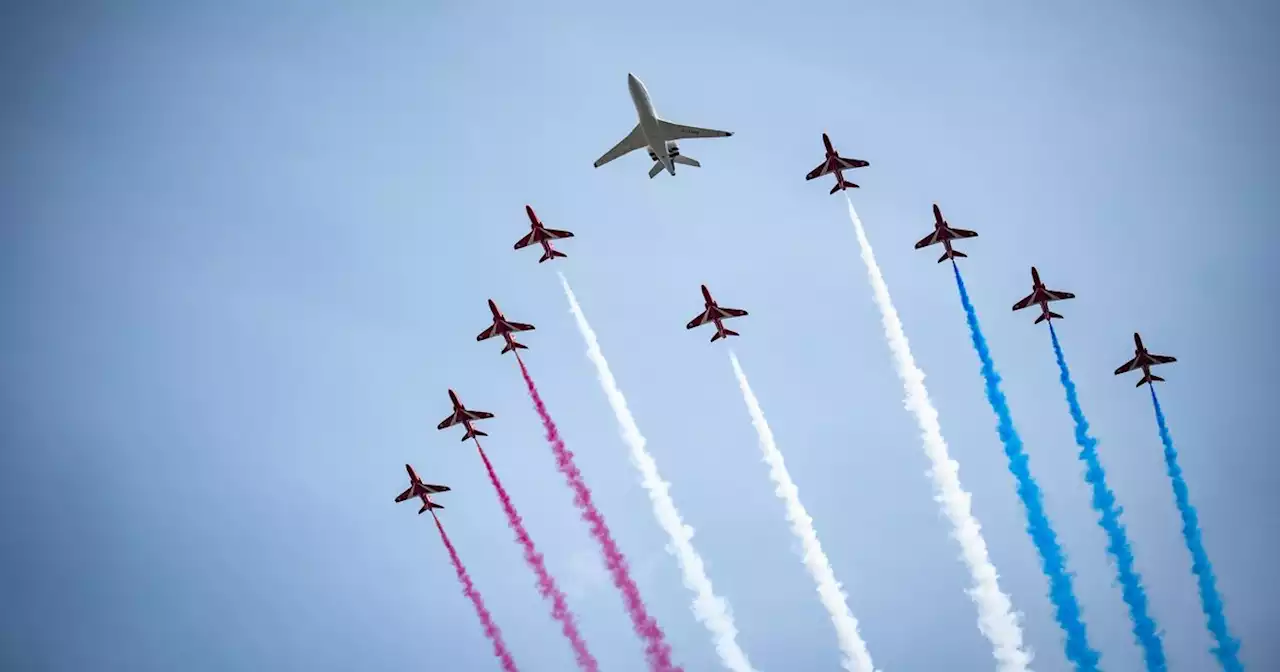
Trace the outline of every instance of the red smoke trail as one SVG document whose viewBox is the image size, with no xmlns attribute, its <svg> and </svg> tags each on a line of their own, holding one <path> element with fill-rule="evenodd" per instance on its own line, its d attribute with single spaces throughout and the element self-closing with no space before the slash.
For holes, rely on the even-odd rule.
<svg viewBox="0 0 1280 672">
<path fill-rule="evenodd" d="M 471 600 L 480 619 L 486 636 L 492 643 L 495 656 L 500 659 L 504 672 L 519 672 L 502 638 L 500 631 L 486 607 L 480 594 L 475 588 L 471 579 L 434 510 L 431 510 L 432 515 L 443 542 L 449 554 L 459 581 L 462 585 L 464 594 Z"/>
<path fill-rule="evenodd" d="M 525 561 L 533 570 L 537 577 L 539 591 L 543 598 L 552 601 L 552 616 L 561 623 L 563 635 L 568 639 L 573 649 L 578 666 L 585 671 L 598 672 L 598 663 L 589 651 L 577 628 L 574 616 L 568 607 L 565 596 L 560 590 L 545 565 L 543 557 L 537 550 L 509 496 L 477 438 L 473 437 L 490 479 L 497 493 L 510 525 L 523 549 Z"/>
<path fill-rule="evenodd" d="M 592 534 L 600 545 L 614 584 L 621 592 L 635 632 L 646 642 L 646 656 L 651 672 L 684 672 L 671 662 L 671 650 L 660 627 L 648 613 L 635 582 L 630 575 L 626 560 L 613 538 L 603 516 L 596 508 L 592 500 L 591 493 L 573 459 L 573 454 L 566 448 L 524 363 L 517 353 L 517 360 L 530 395 L 544 426 L 559 469 L 575 493 L 574 504 L 580 509 L 582 517 L 589 525 Z"/>
</svg>

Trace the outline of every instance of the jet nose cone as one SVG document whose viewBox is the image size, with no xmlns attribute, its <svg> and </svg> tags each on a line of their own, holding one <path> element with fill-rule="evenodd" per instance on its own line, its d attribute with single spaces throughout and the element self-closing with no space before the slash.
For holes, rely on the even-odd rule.
<svg viewBox="0 0 1280 672">
<path fill-rule="evenodd" d="M 634 74 L 629 72 L 627 76 L 628 80 L 628 82 L 634 84 L 634 83 L 638 83 L 639 80 L 636 78 Z"/>
</svg>

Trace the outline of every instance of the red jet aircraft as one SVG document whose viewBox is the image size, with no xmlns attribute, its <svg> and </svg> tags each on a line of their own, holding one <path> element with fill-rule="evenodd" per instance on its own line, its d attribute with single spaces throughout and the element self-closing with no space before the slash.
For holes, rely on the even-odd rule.
<svg viewBox="0 0 1280 672">
<path fill-rule="evenodd" d="M 1033 282 L 1033 289 L 1031 294 L 1014 304 L 1013 308 L 1014 312 L 1038 303 L 1042 309 L 1042 313 L 1034 322 L 1038 323 L 1053 318 L 1063 319 L 1061 315 L 1051 312 L 1048 307 L 1049 302 L 1076 298 L 1073 293 L 1051 290 L 1047 289 L 1040 279 L 1036 268 L 1032 266 L 1031 271 Z"/>
<path fill-rule="evenodd" d="M 485 432 L 475 429 L 471 422 L 495 417 L 493 413 L 466 409 L 457 397 L 453 390 L 449 388 L 448 393 L 454 409 L 451 414 L 438 424 L 438 430 L 442 430 L 460 423 L 465 427 L 467 431 L 462 438 L 462 442 L 478 436 L 488 436 Z"/>
<path fill-rule="evenodd" d="M 1135 348 L 1135 355 L 1133 359 L 1120 366 L 1114 373 L 1117 375 L 1139 369 L 1143 371 L 1143 376 L 1136 386 L 1140 387 L 1144 384 L 1151 384 L 1155 381 L 1165 381 L 1162 377 L 1151 374 L 1150 367 L 1156 365 L 1177 362 L 1176 358 L 1169 356 L 1150 354 L 1143 344 L 1139 334 L 1135 332 L 1134 336 Z"/>
<path fill-rule="evenodd" d="M 531 223 L 531 232 L 515 243 L 514 249 L 521 249 L 534 243 L 540 243 L 544 250 L 543 256 L 539 259 L 539 263 L 558 257 L 567 257 L 567 255 L 551 248 L 550 240 L 567 238 L 575 235 L 571 232 L 546 228 L 539 220 L 531 206 L 526 205 L 526 211 Z"/>
<path fill-rule="evenodd" d="M 476 341 L 482 341 L 501 334 L 505 338 L 506 345 L 500 353 L 504 354 L 517 349 L 527 349 L 527 346 L 516 342 L 511 334 L 515 332 L 534 330 L 534 325 L 507 321 L 491 298 L 488 302 L 492 315 L 493 324 L 478 335 Z"/>
<path fill-rule="evenodd" d="M 970 230 L 952 228 L 942 215 L 938 206 L 934 203 L 933 210 L 935 217 L 935 231 L 915 244 L 915 249 L 919 249 L 942 242 L 946 251 L 938 260 L 939 264 L 948 259 L 968 257 L 964 253 L 954 250 L 951 246 L 951 241 L 956 239 L 976 237 L 977 233 Z"/>
<path fill-rule="evenodd" d="M 452 490 L 448 486 L 429 484 L 423 482 L 416 474 L 414 470 L 409 464 L 405 465 L 410 481 L 410 487 L 395 498 L 395 502 L 399 503 L 418 496 L 424 504 L 417 513 L 421 514 L 430 509 L 443 509 L 444 507 L 430 500 L 429 495 L 446 492 Z"/>
<path fill-rule="evenodd" d="M 716 333 L 709 339 L 713 342 L 721 338 L 740 335 L 738 333 L 724 328 L 721 320 L 748 315 L 747 311 L 734 308 L 724 308 L 717 305 L 706 286 L 702 285 L 701 290 L 704 297 L 705 305 L 704 311 L 688 323 L 686 328 L 691 329 L 712 322 L 716 327 Z"/>
<path fill-rule="evenodd" d="M 808 173 L 805 179 L 810 180 L 834 172 L 836 176 L 837 181 L 830 194 L 849 188 L 858 188 L 859 185 L 846 181 L 843 177 L 843 171 L 869 166 L 869 162 L 858 159 L 848 159 L 839 156 L 830 141 L 828 135 L 824 132 L 823 139 L 826 151 L 826 156 L 823 163 Z"/>
</svg>

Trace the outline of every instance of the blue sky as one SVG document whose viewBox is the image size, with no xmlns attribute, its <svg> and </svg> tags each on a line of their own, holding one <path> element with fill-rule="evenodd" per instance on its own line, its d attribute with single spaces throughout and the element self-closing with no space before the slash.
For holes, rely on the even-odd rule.
<svg viewBox="0 0 1280 672">
<path fill-rule="evenodd" d="M 797 556 L 722 345 L 681 327 L 700 308 L 699 282 L 726 305 L 749 309 L 734 342 L 877 663 L 887 670 L 990 669 L 956 546 L 932 499 L 917 428 L 905 409 L 841 197 L 801 178 L 820 160 L 824 129 L 843 154 L 869 160 L 855 197 L 989 544 L 1043 670 L 1066 669 L 1045 586 L 993 425 L 949 269 L 910 246 L 928 231 L 935 200 L 954 225 L 979 231 L 962 266 L 1070 564 L 1091 636 L 1109 670 L 1141 665 L 1083 480 L 1046 330 L 1008 307 L 1027 292 L 1032 263 L 1051 287 L 1075 292 L 1059 329 L 1175 670 L 1213 668 L 1147 395 L 1110 372 L 1131 355 L 1135 329 L 1153 351 L 1179 357 L 1160 390 L 1246 664 L 1257 670 L 1280 665 L 1272 629 L 1280 585 L 1264 568 L 1276 554 L 1272 410 L 1274 287 L 1269 194 L 1276 182 L 1276 8 L 1262 3 L 1097 3 L 1052 7 L 1009 2 L 770 5 L 658 2 L 647 5 L 580 3 L 116 3 L 2 11 L 0 131 L 0 289 L 9 316 L 0 335 L 0 532 L 0 668 L 49 671 L 497 669 L 429 521 L 392 502 L 410 461 L 430 480 L 451 484 L 443 518 L 523 670 L 569 670 L 573 659 L 537 594 L 474 451 L 433 426 L 448 412 L 447 386 L 470 406 L 495 412 L 487 447 L 606 671 L 644 670 L 642 652 L 545 444 L 512 359 L 475 340 L 493 297 L 512 319 L 536 323 L 527 360 L 678 658 L 689 671 L 718 669 L 708 634 L 696 621 L 549 264 L 510 247 L 527 229 L 526 202 L 551 226 L 577 232 L 556 264 L 572 282 L 721 594 L 732 602 L 742 644 L 760 670 L 833 670 L 839 659 L 832 629 Z M 681 143 L 705 167 L 647 180 L 643 153 L 594 170 L 590 164 L 635 124 L 625 74 L 642 78 L 665 118 L 735 131 L 734 138 Z"/>
</svg>

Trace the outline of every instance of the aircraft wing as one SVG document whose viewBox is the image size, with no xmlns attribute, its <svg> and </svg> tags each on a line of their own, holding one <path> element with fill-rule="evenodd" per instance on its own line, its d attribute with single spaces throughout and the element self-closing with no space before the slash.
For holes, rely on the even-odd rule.
<svg viewBox="0 0 1280 672">
<path fill-rule="evenodd" d="M 868 161 L 857 159 L 849 159 L 837 156 L 837 160 L 841 166 L 838 167 L 845 169 L 852 169 L 870 166 Z"/>
<path fill-rule="evenodd" d="M 807 180 L 811 180 L 831 172 L 830 163 L 825 161 L 807 174 L 805 178 Z"/>
<path fill-rule="evenodd" d="M 415 489 L 412 484 L 408 489 L 396 496 L 394 501 L 397 503 L 405 501 L 416 495 L 415 494 Z"/>
<path fill-rule="evenodd" d="M 1038 302 L 1037 292 L 1033 292 L 1013 305 L 1012 310 L 1020 310 L 1028 307 Z"/>
<path fill-rule="evenodd" d="M 935 230 L 915 244 L 915 249 L 920 249 L 937 243 L 945 239 L 941 237 L 939 230 L 935 229 Z"/>
<path fill-rule="evenodd" d="M 543 231 L 547 238 L 554 239 L 561 239 L 571 237 L 575 237 L 573 233 L 568 231 L 551 229 L 544 228 Z"/>
<path fill-rule="evenodd" d="M 466 410 L 465 412 L 469 420 L 473 421 L 486 419 L 494 417 L 494 413 L 483 411 Z"/>
<path fill-rule="evenodd" d="M 531 231 L 515 243 L 514 249 L 521 249 L 538 241 L 537 232 L 535 231 Z"/>
<path fill-rule="evenodd" d="M 429 494 L 434 494 L 447 492 L 452 489 L 448 486 L 429 484 L 423 483 L 422 489 Z"/>
<path fill-rule="evenodd" d="M 728 137 L 733 135 L 732 132 L 682 125 L 659 119 L 658 124 L 666 140 L 674 140 L 696 138 Z"/>
<path fill-rule="evenodd" d="M 1148 355 L 1152 360 L 1154 364 L 1172 363 L 1177 361 L 1175 357 L 1170 356 L 1158 355 Z"/>
<path fill-rule="evenodd" d="M 1138 356 L 1133 358 L 1115 370 L 1114 374 L 1118 375 L 1135 370 L 1141 367 Z"/>
<path fill-rule="evenodd" d="M 979 234 L 973 231 L 961 229 L 955 229 L 948 227 L 944 227 L 941 229 L 935 229 L 935 231 L 920 241 L 916 243 L 915 249 L 920 249 L 940 242 L 964 238 L 975 237 Z"/>
<path fill-rule="evenodd" d="M 476 340 L 479 341 L 485 340 L 494 337 L 498 332 L 498 326 L 495 324 L 487 328 L 479 334 L 477 335 Z"/>
<path fill-rule="evenodd" d="M 687 324 L 686 328 L 691 329 L 705 324 L 711 321 L 714 317 L 711 309 L 706 309 Z"/>
<path fill-rule="evenodd" d="M 639 124 L 637 124 L 626 137 L 625 137 L 598 159 L 594 162 L 593 166 L 597 168 L 645 145 L 646 143 Z"/>
<path fill-rule="evenodd" d="M 724 319 L 748 315 L 747 311 L 741 309 L 717 307 L 717 310 L 720 314 L 721 319 Z"/>
<path fill-rule="evenodd" d="M 524 323 L 512 322 L 504 322 L 510 331 L 519 332 L 536 329 L 533 325 Z"/>
<path fill-rule="evenodd" d="M 455 425 L 461 421 L 459 414 L 455 412 L 439 423 L 437 429 L 442 430 L 448 427 Z"/>
<path fill-rule="evenodd" d="M 1044 293 L 1048 301 L 1056 301 L 1070 299 L 1076 296 L 1072 293 L 1045 289 Z"/>
</svg>

